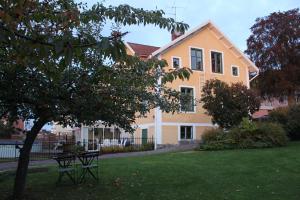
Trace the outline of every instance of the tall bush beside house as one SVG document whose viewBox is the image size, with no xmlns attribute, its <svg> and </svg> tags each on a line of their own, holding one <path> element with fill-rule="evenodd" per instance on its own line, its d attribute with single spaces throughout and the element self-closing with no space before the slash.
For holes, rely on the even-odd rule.
<svg viewBox="0 0 300 200">
<path fill-rule="evenodd" d="M 237 126 L 241 122 L 244 117 L 250 118 L 253 113 L 259 109 L 260 103 L 260 99 L 258 98 L 253 90 L 249 89 L 241 83 L 234 83 L 230 85 L 222 81 L 217 79 L 213 79 L 206 82 L 202 90 L 201 102 L 203 103 L 203 108 L 205 108 L 208 115 L 212 116 L 212 122 L 219 125 L 222 128 L 229 128 L 233 126 Z"/>
</svg>

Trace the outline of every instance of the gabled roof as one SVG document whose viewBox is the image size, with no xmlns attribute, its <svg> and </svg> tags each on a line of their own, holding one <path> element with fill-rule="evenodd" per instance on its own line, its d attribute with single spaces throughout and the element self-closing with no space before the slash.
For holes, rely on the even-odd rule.
<svg viewBox="0 0 300 200">
<path fill-rule="evenodd" d="M 150 56 L 153 52 L 159 49 L 160 47 L 153 46 L 140 44 L 136 43 L 127 42 L 126 45 L 130 51 L 136 55 L 142 57 L 142 58 L 146 58 Z"/>
<path fill-rule="evenodd" d="M 162 47 L 151 53 L 150 57 L 153 56 L 158 56 L 171 48 L 172 48 L 184 41 L 184 40 L 205 29 L 205 28 L 209 28 L 211 31 L 215 33 L 219 40 L 223 41 L 224 45 L 229 49 L 238 57 L 242 59 L 248 67 L 249 71 L 252 72 L 259 72 L 259 70 L 255 64 L 242 52 L 223 34 L 217 26 L 210 21 L 206 21 L 208 22 L 202 24 L 187 32 L 181 36 L 172 41 L 166 45 Z"/>
</svg>

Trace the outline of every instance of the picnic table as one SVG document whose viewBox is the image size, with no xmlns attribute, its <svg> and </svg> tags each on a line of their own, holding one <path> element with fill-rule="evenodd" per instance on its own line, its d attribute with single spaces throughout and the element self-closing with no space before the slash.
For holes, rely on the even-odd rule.
<svg viewBox="0 0 300 200">
<path fill-rule="evenodd" d="M 87 175 L 91 175 L 91 177 L 98 181 L 99 179 L 99 172 L 98 168 L 99 156 L 99 151 L 96 151 L 92 152 L 85 152 L 77 154 L 71 153 L 61 153 L 52 158 L 57 161 L 58 165 L 58 169 L 59 175 L 57 182 L 58 185 L 62 180 L 62 178 L 66 175 L 74 184 L 81 183 L 86 179 Z M 77 157 L 80 163 L 76 163 L 76 159 Z"/>
</svg>

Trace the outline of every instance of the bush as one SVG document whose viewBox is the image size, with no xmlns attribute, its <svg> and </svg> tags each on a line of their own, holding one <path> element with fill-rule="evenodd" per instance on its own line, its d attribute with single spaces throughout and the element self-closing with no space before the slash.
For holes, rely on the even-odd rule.
<svg viewBox="0 0 300 200">
<path fill-rule="evenodd" d="M 286 134 L 284 130 L 280 124 L 273 123 L 267 122 L 255 123 L 245 119 L 244 118 L 242 122 L 239 126 L 232 129 L 227 132 L 222 131 L 221 129 L 217 129 L 209 130 L 205 131 L 202 138 L 202 143 L 200 147 L 202 149 L 209 150 L 232 149 L 236 148 L 240 149 L 249 148 L 261 148 L 279 146 L 283 146 L 287 144 L 287 139 Z"/>
<path fill-rule="evenodd" d="M 148 144 L 138 145 L 132 145 L 124 147 L 122 146 L 114 146 L 102 147 L 100 153 L 103 154 L 117 153 L 128 152 L 146 151 L 154 150 L 154 143 L 146 143 Z"/>
<path fill-rule="evenodd" d="M 285 126 L 285 128 L 289 136 L 292 140 L 300 140 L 300 105 L 293 105 L 295 106 L 291 106 L 288 113 L 287 122 Z"/>
<path fill-rule="evenodd" d="M 273 110 L 269 113 L 269 120 L 272 122 L 279 123 L 283 125 L 286 125 L 288 120 L 288 117 L 289 107 L 281 107 L 277 108 Z"/>
<path fill-rule="evenodd" d="M 206 130 L 205 130 L 202 136 L 202 142 L 200 146 L 201 149 L 208 150 L 215 150 L 230 149 L 234 148 L 233 140 L 232 140 L 229 138 L 227 138 L 227 133 L 226 133 L 221 129 L 208 129 Z"/>
<path fill-rule="evenodd" d="M 280 123 L 285 130 L 291 140 L 300 140 L 300 105 L 292 105 L 294 106 L 278 108 L 270 112 L 269 116 L 270 121 L 273 122 Z"/>
</svg>

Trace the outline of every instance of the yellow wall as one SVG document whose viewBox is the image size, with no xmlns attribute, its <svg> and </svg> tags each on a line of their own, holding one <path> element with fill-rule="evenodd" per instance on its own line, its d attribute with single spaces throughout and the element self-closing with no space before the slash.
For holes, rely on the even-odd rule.
<svg viewBox="0 0 300 200">
<path fill-rule="evenodd" d="M 204 83 L 207 80 L 216 78 L 229 83 L 241 82 L 247 85 L 247 75 L 248 77 L 247 67 L 242 61 L 227 48 L 209 28 L 204 28 L 206 29 L 195 34 L 179 44 L 172 48 L 171 48 L 161 55 L 161 58 L 166 60 L 169 64 L 169 69 L 172 69 L 172 56 L 180 57 L 182 66 L 183 67 L 191 68 L 190 65 L 190 47 L 203 48 L 204 71 L 198 71 L 194 70 L 189 80 L 184 81 L 180 80 L 176 80 L 168 85 L 170 87 L 174 89 L 179 90 L 180 86 L 189 86 L 194 87 L 194 92 L 195 98 L 199 100 L 201 97 L 201 90 Z M 175 122 L 198 123 L 211 123 L 210 117 L 204 114 L 205 111 L 199 103 L 196 106 L 196 113 L 179 113 L 174 115 L 165 113 L 163 115 L 163 122 Z M 223 53 L 223 74 L 217 74 L 211 72 L 211 66 L 210 51 L 213 50 Z M 231 65 L 239 66 L 239 76 L 237 77 L 232 76 Z"/>
<path fill-rule="evenodd" d="M 162 144 L 178 144 L 178 126 L 162 126 Z"/>
</svg>

